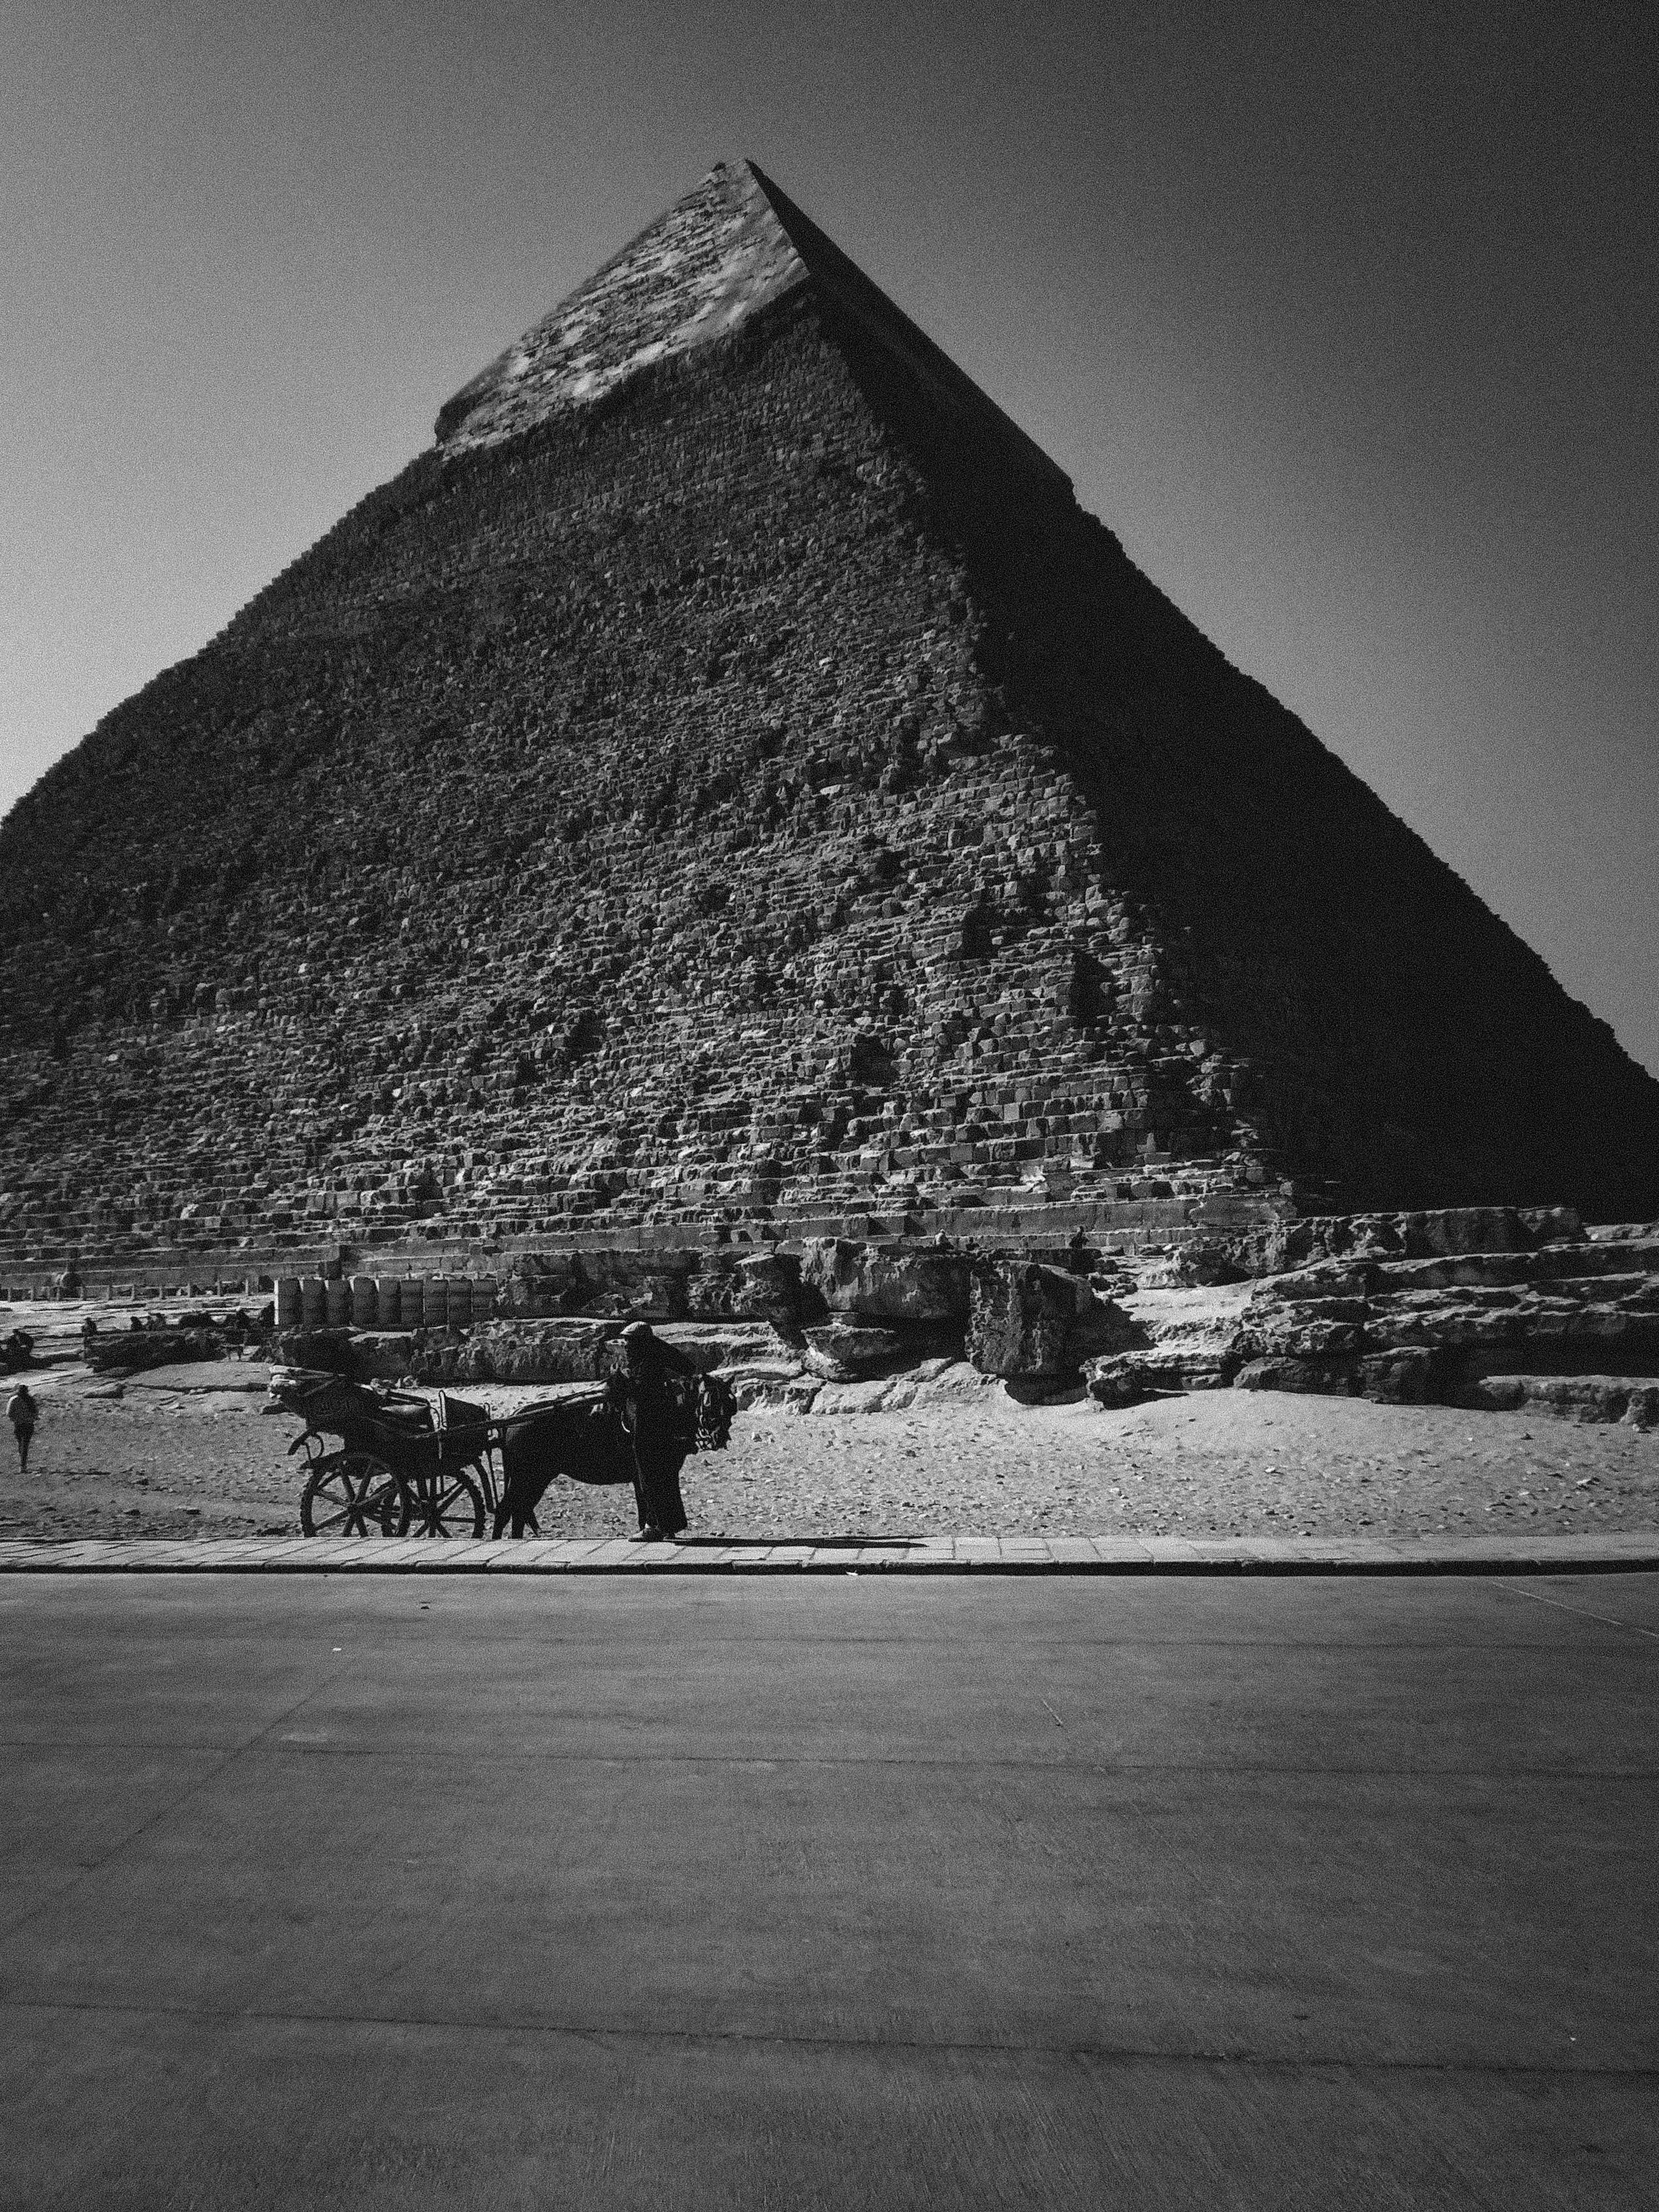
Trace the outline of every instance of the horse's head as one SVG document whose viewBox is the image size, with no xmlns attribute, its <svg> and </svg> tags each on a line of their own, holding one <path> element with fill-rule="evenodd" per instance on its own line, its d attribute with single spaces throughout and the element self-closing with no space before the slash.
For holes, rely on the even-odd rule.
<svg viewBox="0 0 1659 2212">
<path fill-rule="evenodd" d="M 312 1429 L 337 1431 L 348 1423 L 362 1418 L 366 1406 L 372 1411 L 376 1404 L 372 1394 L 337 1375 L 318 1370 L 276 1367 L 272 1370 L 268 1388 L 270 1398 L 280 1407 L 303 1418 Z"/>
<path fill-rule="evenodd" d="M 717 1375 L 703 1371 L 696 1376 L 693 1387 L 693 1408 L 695 1419 L 695 1448 L 699 1450 L 722 1449 L 727 1447 L 739 1403 L 730 1384 Z"/>
</svg>

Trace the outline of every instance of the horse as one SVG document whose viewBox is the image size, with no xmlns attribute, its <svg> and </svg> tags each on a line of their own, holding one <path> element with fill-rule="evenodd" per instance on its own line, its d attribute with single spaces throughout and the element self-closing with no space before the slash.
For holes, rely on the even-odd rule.
<svg viewBox="0 0 1659 2212">
<path fill-rule="evenodd" d="M 584 1398 L 536 1407 L 506 1420 L 500 1426 L 504 1485 L 491 1534 L 499 1539 L 509 1522 L 515 1539 L 536 1526 L 536 1510 L 555 1476 L 594 1486 L 619 1486 L 634 1481 L 635 1465 L 632 1445 L 618 1408 L 608 1398 Z M 675 1471 L 694 1451 L 725 1449 L 737 1409 L 736 1394 L 722 1376 L 703 1372 L 667 1379 L 669 1397 L 677 1412 L 671 1437 L 679 1451 Z"/>
</svg>

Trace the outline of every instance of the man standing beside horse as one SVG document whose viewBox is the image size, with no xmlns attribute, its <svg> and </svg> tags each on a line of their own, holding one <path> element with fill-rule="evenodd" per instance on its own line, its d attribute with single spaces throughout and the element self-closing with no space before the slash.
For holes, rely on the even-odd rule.
<svg viewBox="0 0 1659 2212">
<path fill-rule="evenodd" d="M 738 1407 L 736 1394 L 723 1376 L 699 1369 L 675 1348 L 657 1340 L 645 1323 L 632 1323 L 621 1335 L 624 1366 L 609 1379 L 602 1398 L 584 1397 L 524 1408 L 500 1424 L 504 1486 L 493 1529 L 499 1539 L 509 1524 L 516 1538 L 536 1526 L 535 1513 L 550 1483 L 560 1474 L 581 1485 L 633 1484 L 640 1528 L 633 1540 L 670 1540 L 687 1526 L 678 1478 L 684 1458 L 693 1451 L 725 1449 Z"/>
<path fill-rule="evenodd" d="M 647 1322 L 633 1322 L 621 1333 L 624 1366 L 608 1379 L 607 1397 L 619 1410 L 632 1451 L 639 1523 L 635 1541 L 671 1540 L 688 1526 L 678 1479 L 682 1462 L 694 1443 L 694 1423 L 682 1394 L 675 1390 L 670 1377 L 695 1376 L 697 1367 L 677 1349 L 657 1337 Z"/>
</svg>

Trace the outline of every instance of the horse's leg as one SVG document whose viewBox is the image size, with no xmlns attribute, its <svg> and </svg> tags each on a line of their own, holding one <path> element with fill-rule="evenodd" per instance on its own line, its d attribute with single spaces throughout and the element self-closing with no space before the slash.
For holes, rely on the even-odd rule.
<svg viewBox="0 0 1659 2212">
<path fill-rule="evenodd" d="M 528 1531 L 541 1534 L 536 1510 L 559 1470 L 555 1464 L 534 1474 L 524 1474 L 509 1482 L 503 1500 L 503 1515 L 511 1514 L 512 1536 L 522 1540 Z"/>
<path fill-rule="evenodd" d="M 505 1489 L 498 1526 L 500 1521 L 510 1518 L 512 1536 L 517 1540 L 524 1538 L 527 1528 L 536 1528 L 535 1507 L 547 1485 L 546 1478 L 538 1482 L 536 1478 L 522 1475 L 510 1481 Z"/>
<path fill-rule="evenodd" d="M 524 1501 L 522 1517 L 519 1526 L 521 1534 L 526 1523 L 538 1536 L 541 1533 L 536 1510 L 549 1486 L 560 1471 L 556 1465 L 549 1468 L 538 1482 L 530 1489 Z"/>
</svg>

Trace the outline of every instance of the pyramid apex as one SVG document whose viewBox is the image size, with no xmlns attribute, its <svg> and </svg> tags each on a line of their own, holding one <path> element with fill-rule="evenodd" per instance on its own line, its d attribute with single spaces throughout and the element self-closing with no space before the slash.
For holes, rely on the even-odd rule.
<svg viewBox="0 0 1659 2212">
<path fill-rule="evenodd" d="M 1072 495 L 1066 474 L 779 189 L 751 157 L 717 161 L 701 180 L 444 404 L 434 427 L 440 448 L 451 453 L 498 444 L 602 398 L 632 376 L 663 360 L 729 334 L 801 286 L 809 286 L 839 335 L 885 357 L 935 412 Z"/>
<path fill-rule="evenodd" d="M 435 423 L 439 445 L 461 451 L 518 435 L 554 415 L 598 400 L 623 380 L 658 361 L 724 335 L 806 280 L 808 271 L 770 204 L 752 162 L 717 161 L 704 178 L 445 404 Z"/>
</svg>

